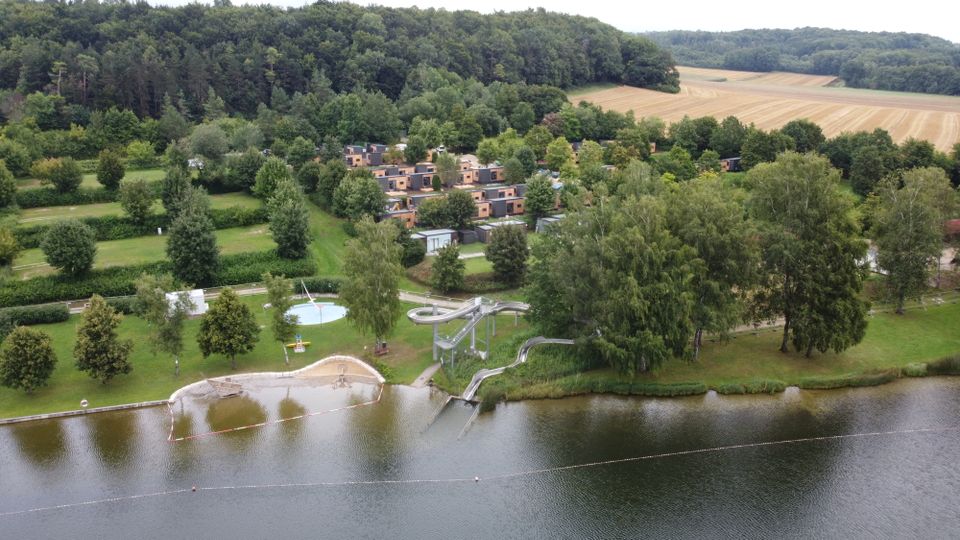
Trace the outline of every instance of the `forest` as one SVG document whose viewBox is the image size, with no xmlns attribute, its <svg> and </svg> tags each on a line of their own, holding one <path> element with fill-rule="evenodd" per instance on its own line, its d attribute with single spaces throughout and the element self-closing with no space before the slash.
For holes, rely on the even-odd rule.
<svg viewBox="0 0 960 540">
<path fill-rule="evenodd" d="M 320 2 L 300 8 L 285 9 L 267 6 L 236 7 L 220 0 L 212 6 L 195 4 L 179 7 L 153 7 L 143 2 L 38 2 L 7 0 L 0 2 L 0 112 L 8 115 L 22 97 L 37 92 L 60 95 L 74 110 L 72 120 L 81 125 L 90 111 L 115 107 L 132 111 L 140 117 L 159 117 L 167 95 L 190 116 L 199 119 L 211 90 L 224 101 L 226 112 L 252 116 L 260 103 L 273 104 L 295 94 L 360 91 L 382 94 L 393 101 L 400 98 L 409 73 L 419 66 L 439 68 L 484 83 L 500 82 L 565 87 L 596 82 L 614 82 L 678 92 L 678 78 L 672 58 L 646 38 L 626 34 L 595 19 L 563 15 L 540 10 L 482 15 L 477 12 L 364 7 L 344 2 Z"/>
<path fill-rule="evenodd" d="M 865 32 L 820 28 L 756 29 L 728 32 L 674 31 L 649 33 L 644 35 L 669 50 L 680 65 L 762 72 L 779 71 L 838 76 L 849 87 L 955 95 L 960 95 L 960 45 L 933 36 L 922 34 Z"/>
</svg>

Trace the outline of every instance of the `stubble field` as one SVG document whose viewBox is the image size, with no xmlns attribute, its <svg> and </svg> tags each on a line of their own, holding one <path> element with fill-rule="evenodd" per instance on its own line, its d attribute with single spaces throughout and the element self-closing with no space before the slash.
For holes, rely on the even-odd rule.
<svg viewBox="0 0 960 540">
<path fill-rule="evenodd" d="M 927 140 L 946 152 L 960 140 L 960 97 L 879 91 L 829 86 L 834 83 L 834 77 L 785 73 L 757 73 L 699 68 L 677 67 L 681 75 L 681 91 L 677 94 L 669 94 L 625 86 L 590 88 L 583 92 L 570 92 L 572 102 L 590 101 L 604 108 L 624 112 L 633 110 L 637 117 L 656 116 L 672 123 L 686 116 L 715 116 L 718 120 L 731 115 L 763 129 L 776 129 L 793 119 L 806 118 L 819 124 L 828 138 L 846 131 L 871 130 L 878 127 L 888 130 L 895 141 L 900 142 L 910 137 Z"/>
</svg>

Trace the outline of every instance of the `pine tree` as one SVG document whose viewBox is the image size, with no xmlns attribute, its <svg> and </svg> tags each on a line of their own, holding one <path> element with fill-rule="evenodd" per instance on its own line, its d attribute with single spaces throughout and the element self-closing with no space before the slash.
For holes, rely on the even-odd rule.
<svg viewBox="0 0 960 540">
<path fill-rule="evenodd" d="M 201 353 L 205 359 L 212 354 L 220 354 L 230 357 L 232 368 L 236 369 L 236 356 L 252 351 L 258 340 L 260 330 L 249 307 L 241 301 L 235 292 L 231 288 L 226 288 L 221 291 L 220 295 L 213 303 L 208 311 L 203 317 L 197 339 Z"/>
<path fill-rule="evenodd" d="M 310 239 L 309 215 L 300 186 L 289 178 L 278 183 L 268 204 L 269 214 L 269 225 L 273 238 L 277 245 L 277 253 L 282 257 L 292 259 L 305 257 Z"/>
<path fill-rule="evenodd" d="M 13 329 L 3 342 L 3 347 L 0 351 L 0 384 L 6 387 L 14 389 L 22 389 L 29 393 L 46 384 L 53 372 L 57 361 L 56 356 L 51 344 L 51 339 L 48 334 L 30 327 L 21 326 Z"/>
<path fill-rule="evenodd" d="M 133 340 L 118 340 L 116 329 L 124 317 L 116 312 L 100 295 L 93 295 L 86 309 L 83 313 L 74 348 L 74 357 L 76 366 L 79 370 L 88 372 L 90 376 L 105 383 L 117 375 L 129 373 L 133 368 L 128 359 L 133 347 Z"/>
</svg>

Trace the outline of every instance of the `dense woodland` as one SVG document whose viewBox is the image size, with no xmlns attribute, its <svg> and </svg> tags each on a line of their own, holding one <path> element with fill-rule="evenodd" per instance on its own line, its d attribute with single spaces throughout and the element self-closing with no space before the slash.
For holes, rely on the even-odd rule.
<svg viewBox="0 0 960 540">
<path fill-rule="evenodd" d="M 6 113 L 17 96 L 40 91 L 62 95 L 68 105 L 77 106 L 72 119 L 80 125 L 87 111 L 116 107 L 131 110 L 141 117 L 161 115 L 166 95 L 193 117 L 199 117 L 211 88 L 223 100 L 227 111 L 253 116 L 260 103 L 279 105 L 296 94 L 365 91 L 381 93 L 392 100 L 400 99 L 410 71 L 420 65 L 441 68 L 488 84 L 495 81 L 563 87 L 601 81 L 625 82 L 632 85 L 676 91 L 678 82 L 671 57 L 645 38 L 628 35 L 594 19 L 536 11 L 482 15 L 477 12 L 363 7 L 348 3 L 321 2 L 301 8 L 235 7 L 226 2 L 212 6 L 152 7 L 145 3 L 42 3 L 6 0 L 0 3 L 0 88 Z"/>
<path fill-rule="evenodd" d="M 645 35 L 670 51 L 680 65 L 764 72 L 776 70 L 841 77 L 847 86 L 878 89 L 954 95 L 960 95 L 960 45 L 935 37 L 923 34 L 863 32 L 820 28 L 801 28 L 793 30 L 773 29 L 746 30 L 730 32 L 674 31 L 650 33 Z"/>
</svg>

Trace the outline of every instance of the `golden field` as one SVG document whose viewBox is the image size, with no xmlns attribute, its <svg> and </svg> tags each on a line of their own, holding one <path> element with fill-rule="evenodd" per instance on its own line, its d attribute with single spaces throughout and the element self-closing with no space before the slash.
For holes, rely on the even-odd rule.
<svg viewBox="0 0 960 540">
<path fill-rule="evenodd" d="M 681 77 L 681 91 L 677 95 L 624 86 L 570 93 L 571 102 L 589 101 L 608 109 L 624 112 L 633 110 L 637 117 L 656 116 L 672 123 L 687 115 L 691 117 L 715 116 L 718 120 L 731 115 L 763 129 L 775 129 L 793 119 L 806 118 L 819 124 L 828 138 L 845 131 L 871 130 L 880 127 L 889 131 L 895 141 L 900 142 L 910 137 L 931 141 L 938 149 L 946 151 L 960 140 L 960 97 L 854 89 L 832 86 L 835 77 L 786 73 L 758 73 L 686 67 L 678 67 Z"/>
</svg>

